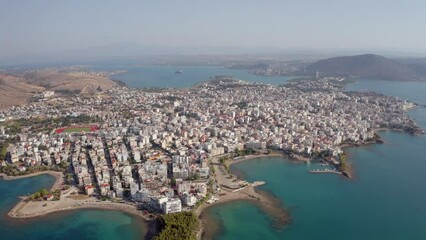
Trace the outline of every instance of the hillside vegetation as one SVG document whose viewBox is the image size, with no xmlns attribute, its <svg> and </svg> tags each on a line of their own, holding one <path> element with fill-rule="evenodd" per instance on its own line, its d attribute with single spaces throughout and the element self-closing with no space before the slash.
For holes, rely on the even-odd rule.
<svg viewBox="0 0 426 240">
<path fill-rule="evenodd" d="M 347 56 L 331 58 L 323 60 L 310 64 L 306 67 L 306 71 L 310 74 L 314 74 L 319 71 L 324 76 L 351 76 L 374 79 L 405 81 L 415 81 L 426 80 L 426 76 L 421 74 L 421 71 L 412 67 L 414 65 L 405 64 L 399 61 L 387 58 L 382 56 L 371 54 L 364 54 L 366 55 Z"/>
</svg>

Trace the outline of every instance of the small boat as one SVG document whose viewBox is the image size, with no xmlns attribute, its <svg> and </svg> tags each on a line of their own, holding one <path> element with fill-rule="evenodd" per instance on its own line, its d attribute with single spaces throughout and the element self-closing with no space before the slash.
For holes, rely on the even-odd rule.
<svg viewBox="0 0 426 240">
<path fill-rule="evenodd" d="M 180 74 L 184 71 L 180 70 L 177 70 L 176 69 L 175 74 Z"/>
</svg>

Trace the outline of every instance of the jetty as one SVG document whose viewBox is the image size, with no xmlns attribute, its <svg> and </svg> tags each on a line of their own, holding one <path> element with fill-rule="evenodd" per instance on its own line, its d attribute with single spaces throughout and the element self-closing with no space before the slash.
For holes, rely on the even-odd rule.
<svg viewBox="0 0 426 240">
<path fill-rule="evenodd" d="M 308 171 L 311 173 L 330 173 L 337 174 L 341 175 L 343 173 L 335 169 L 329 169 L 323 168 L 325 169 L 315 169 Z"/>
<path fill-rule="evenodd" d="M 255 187 L 260 186 L 265 184 L 265 182 L 263 181 L 256 181 L 252 183 L 251 186 Z"/>
</svg>

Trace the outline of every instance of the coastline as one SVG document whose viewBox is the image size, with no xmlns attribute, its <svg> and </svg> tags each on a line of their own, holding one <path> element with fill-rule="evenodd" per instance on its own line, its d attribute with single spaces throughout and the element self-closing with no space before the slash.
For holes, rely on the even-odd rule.
<svg viewBox="0 0 426 240">
<path fill-rule="evenodd" d="M 253 154 L 242 156 L 235 158 L 234 159 L 227 162 L 230 165 L 234 164 L 248 160 L 259 158 L 268 157 L 280 157 L 285 156 L 284 154 L 273 152 L 275 153 L 265 154 L 259 154 L 257 155 Z"/>
<path fill-rule="evenodd" d="M 136 206 L 128 204 L 110 202 L 108 201 L 101 202 L 93 197 L 88 200 L 78 200 L 68 201 L 64 200 L 54 201 L 48 202 L 50 201 L 29 202 L 22 200 L 13 208 L 9 211 L 8 216 L 14 218 L 25 219 L 38 217 L 57 212 L 65 211 L 69 211 L 83 209 L 95 209 L 118 210 L 123 211 L 143 218 L 145 220 L 151 220 L 140 211 L 138 210 Z M 48 204 L 43 211 L 39 211 L 43 204 Z"/>
<path fill-rule="evenodd" d="M 160 231 L 159 227 L 155 218 L 151 218 L 138 209 L 136 205 L 123 203 L 118 203 L 107 201 L 101 201 L 92 197 L 82 200 L 75 200 L 67 197 L 66 194 L 78 189 L 74 187 L 64 192 L 59 201 L 52 201 L 30 202 L 23 199 L 19 202 L 9 211 L 8 216 L 12 218 L 21 219 L 27 219 L 41 217 L 53 213 L 58 213 L 64 211 L 74 211 L 84 209 L 101 209 L 115 211 L 122 211 L 142 219 L 148 225 L 146 239 L 150 239 Z M 209 204 L 205 203 L 195 210 L 196 215 L 200 221 L 200 227 L 197 233 L 199 239 L 204 239 L 212 236 L 214 228 L 206 227 L 212 225 L 211 219 L 207 219 L 208 217 L 206 213 L 207 209 L 223 204 L 235 202 L 249 202 L 257 206 L 266 214 L 272 218 L 277 227 L 282 227 L 290 221 L 289 215 L 282 206 L 282 203 L 271 194 L 260 190 L 250 184 L 240 191 L 236 191 L 222 187 L 221 193 L 216 195 L 221 199 Z M 238 157 L 227 161 L 228 166 L 245 161 L 259 158 L 278 157 L 282 157 L 291 160 L 308 162 L 315 159 L 308 158 L 294 154 L 282 152 L 272 152 L 268 154 L 254 154 Z M 63 176 L 62 172 L 48 171 L 19 176 L 8 176 L 2 173 L 0 177 L 6 180 L 12 180 L 32 177 L 47 174 L 54 176 L 56 179 L 50 190 L 60 189 L 63 183 Z M 224 179 L 236 175 L 235 169 L 230 172 L 225 171 L 223 165 L 219 163 L 218 159 L 215 159 L 212 164 L 216 171 L 216 179 L 221 187 L 222 186 L 220 178 Z M 368 142 L 357 144 L 345 144 L 342 148 L 363 146 L 375 143 L 380 143 L 381 137 L 377 134 L 377 139 Z M 390 130 L 394 131 L 396 129 L 382 129 L 375 130 L 375 132 Z M 399 130 L 401 133 L 405 130 Z M 47 204 L 46 207 L 41 205 Z"/>
<path fill-rule="evenodd" d="M 289 159 L 290 160 L 306 162 L 310 162 L 310 161 L 314 160 L 314 159 L 302 156 L 297 154 L 291 153 L 289 154 L 282 151 L 278 151 L 280 152 L 274 152 L 267 154 L 259 154 L 257 155 L 253 154 L 242 156 L 233 159 L 233 160 L 226 162 L 230 165 L 234 164 L 248 160 L 259 158 L 268 157 L 285 157 Z"/>
<path fill-rule="evenodd" d="M 276 228 L 281 228 L 290 222 L 290 218 L 287 211 L 282 208 L 282 204 L 275 198 L 271 195 L 259 190 L 251 187 L 248 191 L 243 194 L 235 196 L 225 197 L 221 197 L 221 199 L 211 204 L 205 205 L 199 208 L 200 210 L 197 209 L 196 214 L 199 218 L 201 230 L 198 233 L 198 239 L 212 239 L 218 229 L 215 226 L 215 222 L 209 217 L 207 212 L 209 208 L 217 207 L 222 205 L 235 203 L 240 202 L 246 202 L 250 203 L 254 205 L 260 209 L 272 219 Z"/>
<path fill-rule="evenodd" d="M 84 195 L 82 199 L 78 199 L 80 195 L 73 197 L 74 192 L 75 193 L 79 191 L 75 186 L 62 192 L 60 200 L 56 201 L 27 201 L 27 198 L 23 196 L 19 197 L 20 201 L 7 213 L 7 217 L 19 220 L 33 219 L 45 216 L 51 214 L 59 214 L 62 212 L 75 211 L 87 209 L 99 209 L 111 211 L 119 211 L 129 214 L 142 220 L 147 228 L 144 239 L 152 239 L 160 230 L 155 218 L 151 218 L 138 209 L 136 205 L 121 203 L 117 203 L 109 201 L 101 201 L 93 197 L 87 197 Z M 63 180 L 63 172 L 47 171 L 46 171 L 19 176 L 9 176 L 3 173 L 0 174 L 0 177 L 7 181 L 33 177 L 47 174 L 55 177 L 55 181 L 50 188 L 50 191 L 54 191 L 62 188 Z"/>
<path fill-rule="evenodd" d="M 214 236 L 216 229 L 206 213 L 207 209 L 224 204 L 228 204 L 234 202 L 249 202 L 257 206 L 266 214 L 272 218 L 276 227 L 280 228 L 289 223 L 290 219 L 288 213 L 284 208 L 282 202 L 271 194 L 257 189 L 259 185 L 250 184 L 247 186 L 236 190 L 225 187 L 225 182 L 228 174 L 221 164 L 214 162 L 212 167 L 215 167 L 216 177 L 218 183 L 221 187 L 221 191 L 219 195 L 219 200 L 212 203 L 205 203 L 196 209 L 195 213 L 200 222 L 200 228 L 197 233 L 197 239 L 210 239 Z M 267 157 L 285 157 L 285 155 L 278 153 L 273 153 L 269 154 L 247 155 L 228 162 L 229 165 L 239 163 L 248 160 Z M 231 171 L 231 175 L 235 176 L 235 172 Z M 214 226 L 212 227 L 207 227 L 208 226 Z"/>
<path fill-rule="evenodd" d="M 147 225 L 147 232 L 145 238 L 150 239 L 160 231 L 159 227 L 155 218 L 151 218 L 138 209 L 136 205 L 123 203 L 117 203 L 109 201 L 101 201 L 93 197 L 82 197 L 82 199 L 77 199 L 72 195 L 78 192 L 77 187 L 72 187 L 62 192 L 60 200 L 56 201 L 29 201 L 24 197 L 19 197 L 22 199 L 7 213 L 8 217 L 22 220 L 42 217 L 49 214 L 86 209 L 100 209 L 114 211 L 121 211 L 130 214 L 143 220 Z M 240 191 L 234 192 L 230 189 L 224 193 L 222 193 L 219 200 L 210 204 L 205 203 L 195 210 L 196 215 L 200 220 L 200 229 L 197 235 L 200 239 L 204 234 L 206 227 L 203 218 L 206 209 L 216 205 L 238 201 L 248 201 L 256 205 L 275 220 L 277 226 L 282 226 L 288 222 L 288 217 L 279 200 L 259 190 L 254 186 L 250 185 Z M 61 188 L 63 181 L 63 172 L 44 171 L 27 175 L 17 176 L 9 176 L 5 174 L 0 174 L 0 177 L 6 180 L 13 180 L 27 178 L 47 174 L 55 177 L 55 181 L 50 189 L 53 191 Z M 248 155 L 233 161 L 229 161 L 229 165 L 248 160 L 265 157 L 277 157 L 286 155 L 278 153 L 272 153 L 270 154 Z"/>
<path fill-rule="evenodd" d="M 53 185 L 50 187 L 50 191 L 52 191 L 60 189 L 63 183 L 63 178 L 64 176 L 62 172 L 52 171 L 43 171 L 41 172 L 33 173 L 25 175 L 15 176 L 11 176 L 7 175 L 4 173 L 0 173 L 0 177 L 4 180 L 8 181 L 21 179 L 33 177 L 38 176 L 45 174 L 51 175 L 51 176 L 55 177 L 55 181 Z"/>
</svg>

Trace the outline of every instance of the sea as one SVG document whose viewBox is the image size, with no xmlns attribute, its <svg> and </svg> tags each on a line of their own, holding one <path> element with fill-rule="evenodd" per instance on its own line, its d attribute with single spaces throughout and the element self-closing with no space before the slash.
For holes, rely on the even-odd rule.
<svg viewBox="0 0 426 240">
<path fill-rule="evenodd" d="M 219 227 L 214 239 L 322 239 L 385 240 L 426 239 L 426 158 L 426 135 L 415 136 L 405 133 L 390 131 L 379 132 L 386 143 L 345 149 L 353 167 L 355 178 L 350 180 L 340 176 L 328 174 L 309 174 L 309 169 L 322 168 L 318 164 L 297 162 L 282 157 L 260 158 L 238 163 L 232 166 L 235 171 L 242 173 L 248 181 L 262 180 L 267 183 L 259 188 L 266 191 L 279 199 L 290 216 L 290 223 L 282 228 L 275 228 L 274 221 L 257 207 L 247 202 L 230 203 L 207 209 L 208 218 L 218 223 Z M 392 82 L 362 79 L 346 88 L 351 91 L 374 91 L 417 102 L 422 105 L 426 105 L 426 83 L 410 82 Z M 424 129 L 426 129 L 426 107 L 420 107 L 408 113 Z"/>
<path fill-rule="evenodd" d="M 122 81 L 129 87 L 144 88 L 149 88 L 153 87 L 160 88 L 186 88 L 191 87 L 198 83 L 207 81 L 216 76 L 231 76 L 236 79 L 244 80 L 254 82 L 258 82 L 277 85 L 283 84 L 294 77 L 280 77 L 260 76 L 252 74 L 245 70 L 239 69 L 234 69 L 215 66 L 181 66 L 159 65 L 141 65 L 123 64 L 121 65 L 107 64 L 89 66 L 91 70 L 102 71 L 108 71 L 121 70 L 126 72 L 114 75 L 110 78 Z"/>
<path fill-rule="evenodd" d="M 0 180 L 0 239 L 4 240 L 53 239 L 61 240 L 88 239 L 103 239 L 107 240 L 120 239 L 142 239 L 146 232 L 147 228 L 145 223 L 140 219 L 129 214 L 116 211 L 94 210 L 81 210 L 56 213 L 38 218 L 22 220 L 9 218 L 7 214 L 19 201 L 19 196 L 30 194 L 43 188 L 50 188 L 56 179 L 48 174 L 39 176 L 15 180 Z"/>
<path fill-rule="evenodd" d="M 213 239 L 372 239 L 426 239 L 426 154 L 426 136 L 412 136 L 405 133 L 390 131 L 379 132 L 386 143 L 346 149 L 356 177 L 352 180 L 330 174 L 310 174 L 307 170 L 319 167 L 314 163 L 296 162 L 282 157 L 260 158 L 238 163 L 231 167 L 250 181 L 261 180 L 267 183 L 259 188 L 278 198 L 291 217 L 290 223 L 281 228 L 277 228 L 274 220 L 255 205 L 248 202 L 233 202 L 208 208 L 206 213 L 218 227 Z M 54 178 L 47 175 L 9 181 L 0 180 L 0 239 L 143 239 L 146 232 L 146 226 L 139 218 L 117 211 L 93 210 L 83 210 L 64 212 L 27 220 L 16 220 L 7 217 L 7 213 L 19 200 L 18 196 L 31 193 L 41 188 L 48 188 L 53 184 Z M 238 79 L 275 84 L 283 84 L 292 78 L 286 77 L 263 77 L 249 74 L 244 70 L 231 69 L 209 66 L 156 66 L 112 65 L 94 65 L 93 70 L 126 70 L 126 72 L 112 76 L 132 87 L 163 87 L 184 88 L 208 80 L 215 75 L 228 75 Z M 364 79 L 348 86 L 346 90 L 375 91 L 388 95 L 396 96 L 426 105 L 426 83 L 417 83 L 393 82 Z M 426 130 L 426 107 L 420 107 L 410 112 L 410 116 Z M 179 75 L 174 71 L 182 71 Z"/>
</svg>

